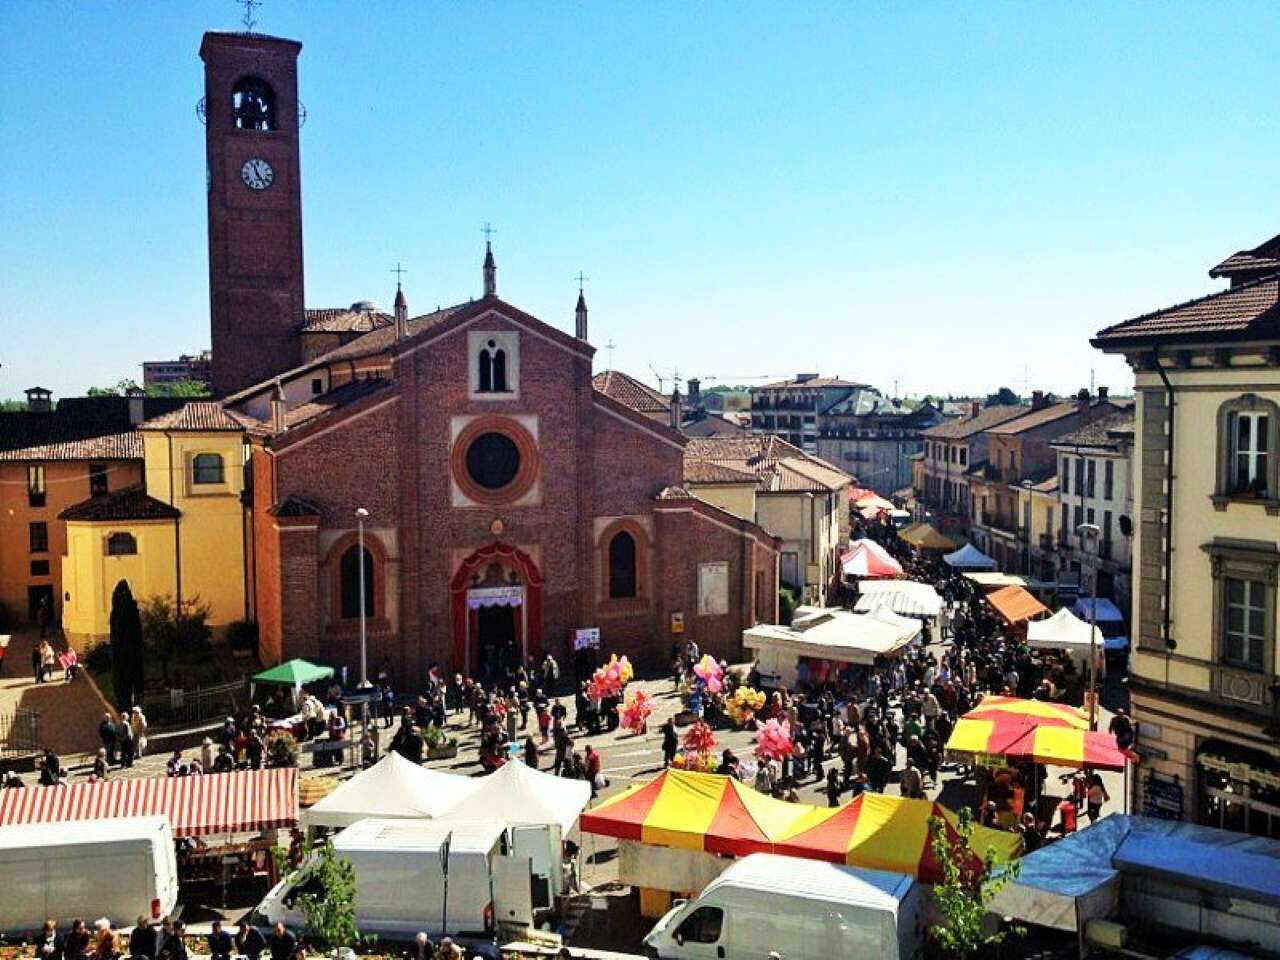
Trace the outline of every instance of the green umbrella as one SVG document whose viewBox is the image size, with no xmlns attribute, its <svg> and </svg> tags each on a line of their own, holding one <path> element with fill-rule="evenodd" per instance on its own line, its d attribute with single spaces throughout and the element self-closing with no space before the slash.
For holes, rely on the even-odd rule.
<svg viewBox="0 0 1280 960">
<path fill-rule="evenodd" d="M 317 665 L 302 659 L 294 659 L 271 668 L 256 675 L 252 680 L 256 683 L 264 683 L 293 686 L 297 687 L 334 676 L 335 670 L 330 667 Z"/>
</svg>

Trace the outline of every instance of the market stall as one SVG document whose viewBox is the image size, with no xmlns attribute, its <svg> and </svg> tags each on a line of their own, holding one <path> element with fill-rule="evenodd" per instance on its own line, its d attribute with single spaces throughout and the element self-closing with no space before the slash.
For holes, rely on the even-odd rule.
<svg viewBox="0 0 1280 960">
<path fill-rule="evenodd" d="M 968 543 L 959 549 L 942 557 L 944 562 L 953 569 L 961 571 L 994 571 L 998 568 L 996 562 L 976 547 Z"/>
<path fill-rule="evenodd" d="M 1019 626 L 1048 615 L 1050 611 L 1042 602 L 1024 588 L 1017 586 L 1008 586 L 995 590 L 984 598 L 998 616 L 1009 626 Z"/>
<path fill-rule="evenodd" d="M 1062 650 L 1080 656 L 1087 657 L 1091 648 L 1097 650 L 1103 646 L 1102 631 L 1077 618 L 1068 608 L 1063 608 L 1047 618 L 1029 623 L 1027 630 L 1028 643 L 1032 648 Z"/>
<path fill-rule="evenodd" d="M 932 524 L 921 522 L 902 529 L 899 534 L 900 538 L 918 550 L 926 552 L 939 553 L 956 550 L 957 541 L 941 533 Z"/>
<path fill-rule="evenodd" d="M 304 686 L 331 678 L 336 674 L 332 667 L 315 664 L 303 659 L 293 659 L 265 670 L 254 676 L 251 681 L 251 695 L 258 685 L 276 686 L 288 688 L 291 692 L 292 702 L 296 708 L 298 695 Z"/>
<path fill-rule="evenodd" d="M 303 819 L 308 827 L 343 828 L 363 818 L 401 819 L 437 817 L 475 794 L 482 782 L 473 778 L 444 773 L 420 766 L 395 752 L 389 752 L 377 763 L 344 782 L 304 812 Z"/>
<path fill-rule="evenodd" d="M 1128 756 L 1117 744 L 1114 736 L 1108 733 L 1089 731 L 1088 717 L 1082 709 L 1060 704 L 1002 696 L 989 696 L 959 719 L 945 747 L 948 755 L 980 760 L 987 764 L 1017 761 L 1032 761 L 1043 764 L 1120 771 L 1126 768 Z"/>
<path fill-rule="evenodd" d="M 847 578 L 889 578 L 902 576 L 904 571 L 900 563 L 881 545 L 870 539 L 860 539 L 852 542 L 849 550 L 843 553 L 840 558 L 842 574 Z"/>
<path fill-rule="evenodd" d="M 921 635 L 921 623 L 881 607 L 869 613 L 851 613 L 840 609 L 800 610 L 790 626 L 776 625 L 758 625 L 743 632 L 743 646 L 756 661 L 758 673 L 773 686 L 794 688 L 803 673 L 805 679 L 817 679 L 824 665 L 838 664 L 871 666 L 880 657 L 895 655 Z"/>
<path fill-rule="evenodd" d="M 860 612 L 868 612 L 884 605 L 897 614 L 912 617 L 937 617 L 943 609 L 943 599 L 931 585 L 909 580 L 863 581 L 859 586 L 859 597 L 855 609 Z"/>
</svg>

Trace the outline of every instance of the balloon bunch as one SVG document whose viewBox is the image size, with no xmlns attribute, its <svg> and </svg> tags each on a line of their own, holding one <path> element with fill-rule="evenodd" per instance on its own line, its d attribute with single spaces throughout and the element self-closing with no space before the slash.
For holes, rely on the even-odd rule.
<svg viewBox="0 0 1280 960">
<path fill-rule="evenodd" d="M 793 746 L 790 724 L 784 721 L 780 723 L 774 718 L 759 726 L 757 735 L 756 756 L 762 759 L 781 761 L 791 755 Z"/>
<path fill-rule="evenodd" d="M 623 688 L 633 677 L 634 671 L 626 656 L 619 658 L 616 654 L 612 654 L 609 661 L 595 671 L 588 686 L 589 696 L 593 699 L 601 699 L 621 694 Z"/>
<path fill-rule="evenodd" d="M 707 693 L 718 694 L 723 688 L 724 671 L 713 657 L 705 653 L 700 660 L 694 667 L 695 676 L 701 681 Z"/>
<path fill-rule="evenodd" d="M 766 697 L 764 693 L 742 685 L 736 689 L 733 694 L 726 702 L 726 712 L 735 725 L 740 727 L 748 724 L 765 705 Z"/>
<path fill-rule="evenodd" d="M 637 690 L 625 705 L 619 705 L 618 709 L 622 727 L 638 735 L 644 733 L 647 728 L 647 720 L 654 710 L 654 699 L 642 690 Z"/>
<path fill-rule="evenodd" d="M 682 739 L 682 745 L 688 751 L 696 753 L 709 753 L 716 745 L 714 735 L 709 725 L 703 721 L 697 721 L 688 728 Z"/>
<path fill-rule="evenodd" d="M 677 769 L 702 773 L 713 773 L 718 765 L 709 753 L 695 753 L 686 751 L 676 754 L 672 761 L 672 766 Z"/>
</svg>

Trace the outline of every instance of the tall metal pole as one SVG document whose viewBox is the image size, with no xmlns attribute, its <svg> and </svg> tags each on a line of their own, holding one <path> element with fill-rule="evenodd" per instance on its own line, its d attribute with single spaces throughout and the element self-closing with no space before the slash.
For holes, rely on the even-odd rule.
<svg viewBox="0 0 1280 960">
<path fill-rule="evenodd" d="M 364 534 L 364 521 L 370 515 L 366 508 L 361 507 L 356 510 L 358 526 L 358 557 L 360 676 L 359 684 L 362 696 L 361 707 L 361 737 L 353 753 L 356 766 L 360 763 L 361 746 L 368 732 L 368 722 L 369 718 L 367 664 L 366 589 Z"/>
<path fill-rule="evenodd" d="M 1097 580 L 1099 560 L 1099 544 L 1100 528 L 1095 524 L 1084 523 L 1078 526 L 1076 531 L 1082 540 L 1092 544 L 1092 551 L 1086 549 L 1085 556 L 1089 563 L 1091 579 L 1090 588 L 1089 625 L 1090 629 L 1089 700 L 1089 724 L 1091 732 L 1097 730 L 1097 630 L 1096 626 Z"/>
</svg>

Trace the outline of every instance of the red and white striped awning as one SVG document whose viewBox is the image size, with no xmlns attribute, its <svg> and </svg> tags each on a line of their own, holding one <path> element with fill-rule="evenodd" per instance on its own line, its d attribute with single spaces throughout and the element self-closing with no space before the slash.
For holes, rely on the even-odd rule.
<svg viewBox="0 0 1280 960">
<path fill-rule="evenodd" d="M 298 817 L 298 774 L 295 768 L 280 768 L 169 778 L 119 779 L 62 786 L 39 786 L 20 789 L 0 789 L 0 826 L 100 819 L 159 814 L 168 816 L 175 836 L 199 836 L 236 832 L 251 832 L 296 824 Z"/>
</svg>

